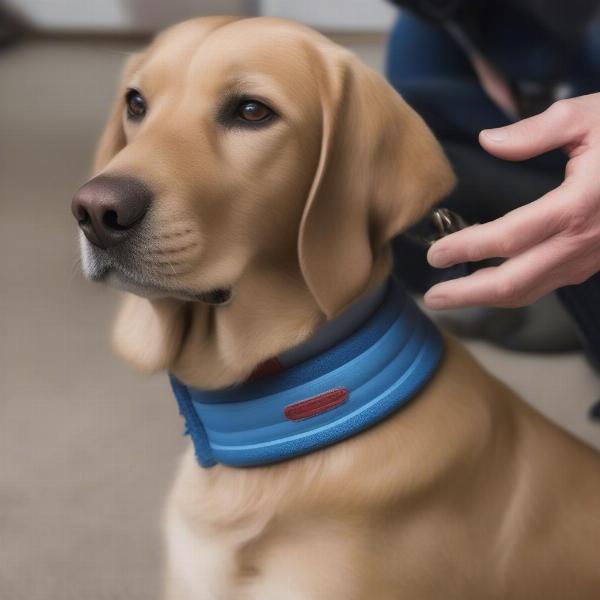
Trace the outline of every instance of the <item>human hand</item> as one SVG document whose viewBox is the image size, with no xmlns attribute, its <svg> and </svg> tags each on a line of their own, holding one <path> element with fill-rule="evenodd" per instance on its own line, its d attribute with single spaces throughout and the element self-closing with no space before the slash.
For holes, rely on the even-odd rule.
<svg viewBox="0 0 600 600">
<path fill-rule="evenodd" d="M 505 127 L 482 131 L 479 140 L 484 149 L 495 156 L 508 160 L 524 160 L 560 147 L 569 155 L 564 183 L 531 203 L 518 208 L 491 222 L 472 226 L 439 240 L 428 251 L 428 261 L 433 267 L 444 268 L 458 263 L 478 261 L 494 257 L 508 258 L 499 266 L 481 269 L 470 275 L 435 285 L 424 296 L 428 308 L 439 309 L 484 305 L 511 307 L 527 305 L 559 287 L 581 283 L 600 270 L 600 93 L 559 101 L 542 113 Z"/>
</svg>

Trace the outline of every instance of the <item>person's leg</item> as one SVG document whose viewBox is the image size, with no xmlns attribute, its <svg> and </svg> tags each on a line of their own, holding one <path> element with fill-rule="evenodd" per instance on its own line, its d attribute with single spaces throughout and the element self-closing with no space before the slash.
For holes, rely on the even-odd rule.
<svg viewBox="0 0 600 600">
<path fill-rule="evenodd" d="M 395 22 L 388 39 L 385 69 L 386 75 L 390 83 L 400 91 L 403 83 L 407 81 L 426 81 L 440 77 L 474 77 L 474 73 L 468 60 L 449 35 L 442 29 L 429 24 L 407 11 L 402 11 Z"/>
<path fill-rule="evenodd" d="M 449 34 L 442 29 L 429 24 L 403 10 L 390 33 L 387 47 L 386 76 L 389 82 L 424 119 L 439 139 L 476 141 L 479 131 L 485 127 L 501 126 L 509 122 L 500 110 L 490 101 L 481 87 L 467 57 Z"/>
</svg>

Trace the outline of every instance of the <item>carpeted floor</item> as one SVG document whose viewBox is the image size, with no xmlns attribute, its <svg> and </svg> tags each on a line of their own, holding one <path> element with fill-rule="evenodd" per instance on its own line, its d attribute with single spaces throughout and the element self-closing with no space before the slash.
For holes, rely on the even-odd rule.
<svg viewBox="0 0 600 600">
<path fill-rule="evenodd" d="M 164 377 L 142 378 L 112 357 L 106 341 L 116 293 L 82 280 L 76 264 L 76 228 L 69 209 L 71 195 L 86 178 L 92 150 L 110 104 L 120 64 L 133 46 L 124 42 L 37 41 L 0 52 L 0 600 L 157 600 L 160 574 L 159 514 L 178 456 L 185 443 L 180 434 L 182 426 Z M 550 416 L 600 447 L 600 427 L 585 420 L 586 409 L 600 394 L 600 380 L 579 356 L 524 356 L 500 351 L 483 344 L 470 344 L 482 361 Z M 355 48 L 370 64 L 380 64 L 382 45 L 353 42 Z"/>
</svg>

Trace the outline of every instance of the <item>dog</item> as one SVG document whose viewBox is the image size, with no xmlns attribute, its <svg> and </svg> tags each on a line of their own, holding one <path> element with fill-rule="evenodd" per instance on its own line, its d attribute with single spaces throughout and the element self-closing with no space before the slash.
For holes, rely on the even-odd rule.
<svg viewBox="0 0 600 600">
<path fill-rule="evenodd" d="M 209 393 L 232 393 L 256 375 L 257 367 L 310 343 L 330 323 L 341 323 L 356 305 L 372 304 L 391 272 L 390 239 L 417 221 L 454 186 L 454 175 L 436 140 L 420 118 L 383 79 L 348 52 L 307 27 L 279 19 L 214 17 L 191 20 L 164 31 L 147 50 L 128 59 L 116 100 L 98 148 L 93 178 L 76 193 L 72 209 L 81 229 L 82 264 L 87 278 L 107 282 L 128 292 L 114 326 L 116 352 L 143 372 L 170 371 L 176 383 Z M 347 439 L 279 461 L 240 467 L 219 464 L 202 469 L 191 447 L 184 456 L 166 509 L 167 559 L 164 596 L 169 600 L 364 600 L 431 599 L 592 600 L 600 598 L 600 456 L 543 418 L 480 366 L 454 338 L 442 336 L 443 354 L 410 402 Z"/>
</svg>

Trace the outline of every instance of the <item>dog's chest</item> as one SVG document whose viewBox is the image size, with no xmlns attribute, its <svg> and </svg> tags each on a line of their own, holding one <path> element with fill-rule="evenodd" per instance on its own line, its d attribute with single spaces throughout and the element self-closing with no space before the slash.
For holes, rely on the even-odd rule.
<svg viewBox="0 0 600 600">
<path fill-rule="evenodd" d="M 360 545 L 354 542 L 361 537 L 336 524 L 285 524 L 281 527 L 260 519 L 246 521 L 238 527 L 224 529 L 199 526 L 191 527 L 180 514 L 174 514 L 168 525 L 169 583 L 168 600 L 307 600 L 329 600 L 362 598 L 360 591 L 365 585 L 359 570 L 347 572 L 342 565 L 361 564 Z"/>
<path fill-rule="evenodd" d="M 169 564 L 167 600 L 175 599 L 206 600 L 240 598 L 240 585 L 244 570 L 240 560 L 240 553 L 248 539 L 253 537 L 249 526 L 237 531 L 226 531 L 214 530 L 208 526 L 190 525 L 182 515 L 176 513 L 168 520 L 167 541 Z"/>
</svg>

